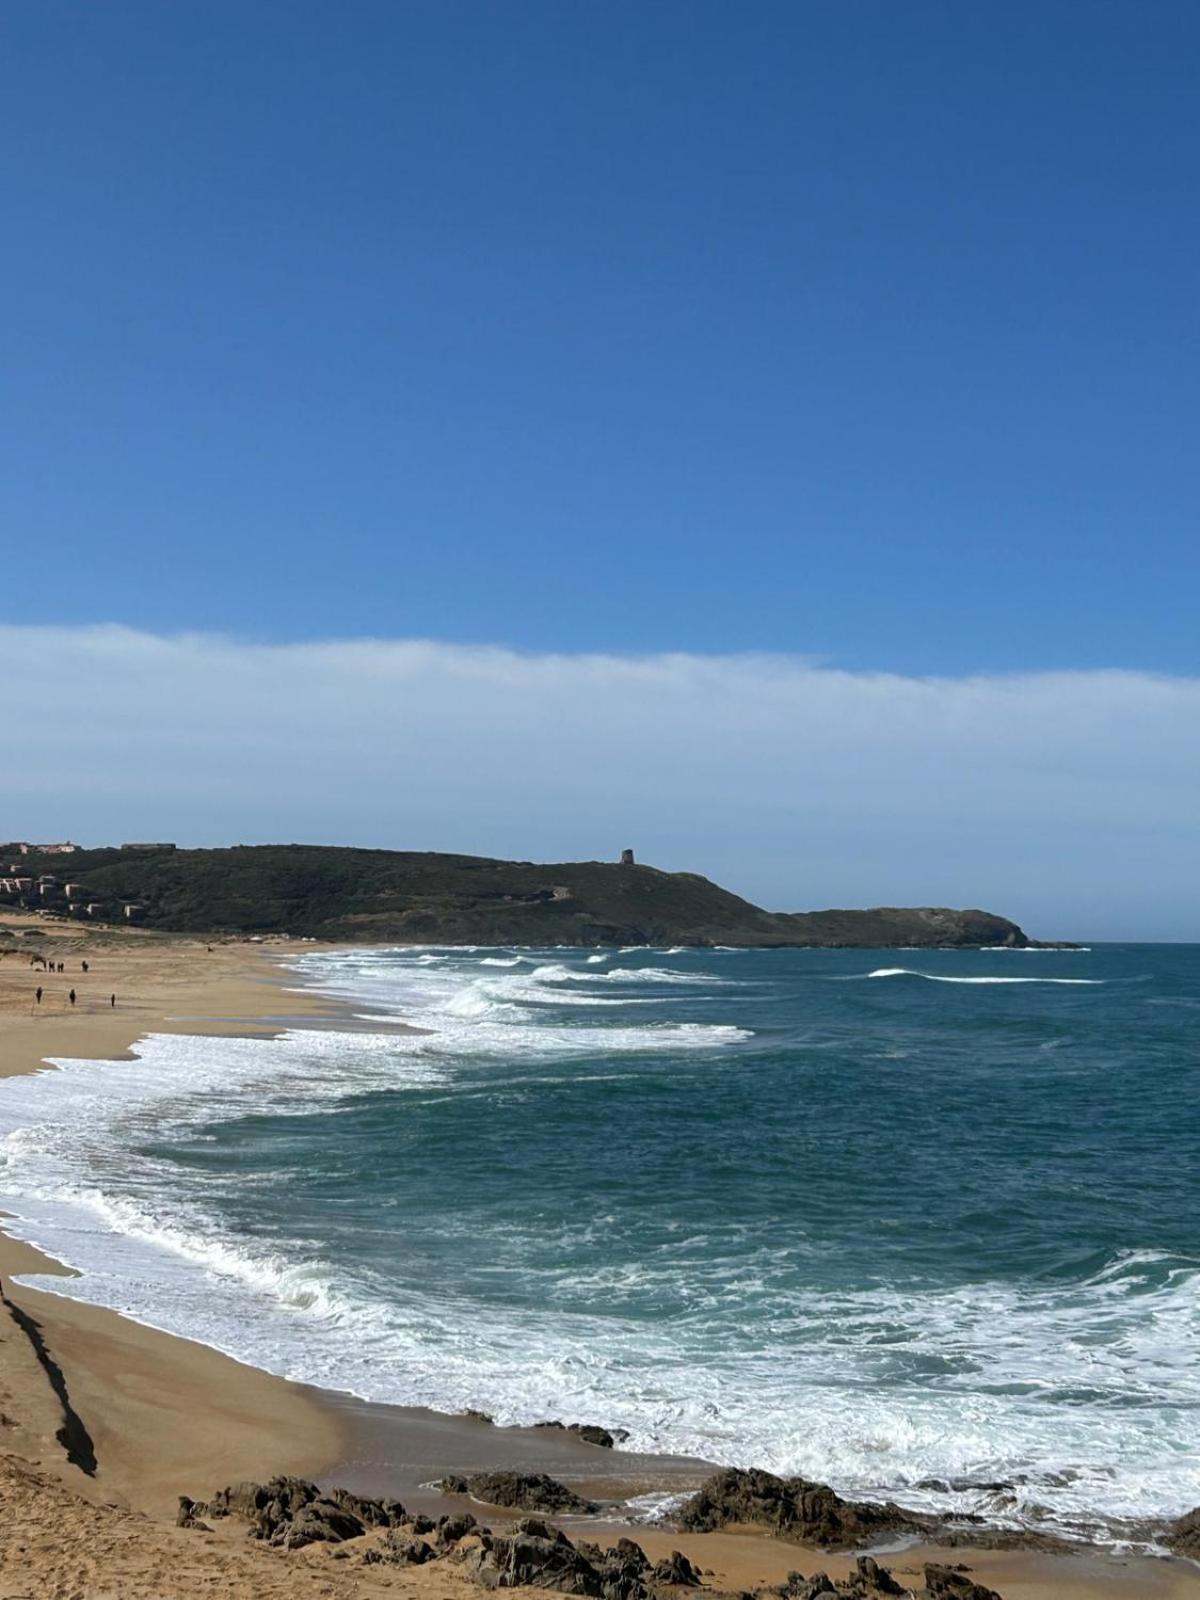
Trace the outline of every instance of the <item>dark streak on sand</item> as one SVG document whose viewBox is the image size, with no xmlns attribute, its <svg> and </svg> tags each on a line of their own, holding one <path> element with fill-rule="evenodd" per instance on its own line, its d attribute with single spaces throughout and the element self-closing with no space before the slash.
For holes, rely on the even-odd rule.
<svg viewBox="0 0 1200 1600">
<path fill-rule="evenodd" d="M 18 1329 L 24 1333 L 59 1403 L 64 1421 L 56 1433 L 56 1438 L 63 1447 L 69 1462 L 90 1476 L 95 1476 L 98 1464 L 93 1441 L 87 1427 L 72 1405 L 64 1374 L 50 1352 L 42 1333 L 41 1325 L 18 1306 L 0 1289 L 0 1298 Z"/>
</svg>

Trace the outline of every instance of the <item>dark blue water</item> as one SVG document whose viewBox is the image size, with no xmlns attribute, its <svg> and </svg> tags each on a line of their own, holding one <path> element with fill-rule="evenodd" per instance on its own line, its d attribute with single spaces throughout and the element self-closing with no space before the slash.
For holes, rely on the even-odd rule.
<svg viewBox="0 0 1200 1600">
<path fill-rule="evenodd" d="M 1020 1518 L 1047 1510 L 1062 1523 L 1180 1509 L 1200 1501 L 1198 1326 L 1200 1322 L 1200 947 L 1104 946 L 1085 952 L 364 951 L 302 958 L 301 971 L 365 1016 L 405 1018 L 430 1032 L 295 1032 L 276 1042 L 155 1038 L 129 1067 L 85 1067 L 0 1089 L 9 1197 L 29 1233 L 87 1268 L 77 1290 L 288 1373 L 379 1399 L 485 1409 L 514 1422 L 560 1415 L 630 1428 L 635 1443 L 808 1473 L 848 1489 Z"/>
</svg>

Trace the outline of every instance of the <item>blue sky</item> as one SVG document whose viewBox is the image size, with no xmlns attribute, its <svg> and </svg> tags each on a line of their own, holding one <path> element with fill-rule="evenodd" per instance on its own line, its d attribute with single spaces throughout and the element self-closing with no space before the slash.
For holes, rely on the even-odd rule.
<svg viewBox="0 0 1200 1600">
<path fill-rule="evenodd" d="M 1199 938 L 1200 300 L 1200 6 L 1178 3 L 789 0 L 787 4 L 600 0 L 239 0 L 40 1 L 1 13 L 0 532 L 8 562 L 0 641 L 9 744 L 24 756 L 0 788 L 0 836 L 169 837 L 191 844 L 301 839 L 555 859 L 609 857 L 626 844 L 662 868 L 701 870 L 771 907 L 949 902 L 1001 910 L 1046 936 Z"/>
<path fill-rule="evenodd" d="M 1118 666 L 1187 674 L 1197 667 L 1200 147 L 1195 109 L 1200 11 L 1193 3 L 754 3 L 326 3 L 202 0 L 84 5 L 38 0 L 0 18 L 4 102 L 0 528 L 10 558 L 9 621 L 223 631 L 263 641 L 370 635 L 493 642 L 534 650 L 789 652 L 850 667 L 918 674 Z"/>
</svg>

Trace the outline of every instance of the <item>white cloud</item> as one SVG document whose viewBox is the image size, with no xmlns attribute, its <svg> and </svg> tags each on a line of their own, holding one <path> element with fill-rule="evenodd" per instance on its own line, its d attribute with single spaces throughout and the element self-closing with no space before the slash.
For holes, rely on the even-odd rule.
<svg viewBox="0 0 1200 1600">
<path fill-rule="evenodd" d="M 125 628 L 0 628 L 6 719 L 0 837 L 71 834 L 91 843 L 152 836 L 196 843 L 308 840 L 546 858 L 611 856 L 626 843 L 657 865 L 702 871 L 771 906 L 935 902 L 990 905 L 1047 934 L 1200 938 L 1196 804 L 1200 781 L 1200 680 L 1106 671 L 944 679 L 847 672 L 784 657 L 540 655 L 418 641 L 353 641 L 264 646 L 208 636 L 155 637 Z"/>
</svg>

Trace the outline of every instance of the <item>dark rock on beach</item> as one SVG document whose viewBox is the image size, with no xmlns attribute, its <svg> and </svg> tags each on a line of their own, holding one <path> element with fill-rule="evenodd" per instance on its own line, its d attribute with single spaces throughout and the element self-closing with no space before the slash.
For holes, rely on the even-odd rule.
<svg viewBox="0 0 1200 1600">
<path fill-rule="evenodd" d="M 1163 1543 L 1175 1553 L 1196 1560 L 1200 1560 L 1200 1506 L 1173 1521 L 1163 1535 Z"/>
<path fill-rule="evenodd" d="M 536 1519 L 524 1519 L 516 1524 L 512 1532 L 468 1553 L 461 1569 L 476 1581 L 491 1588 L 528 1587 L 550 1589 L 563 1593 L 599 1597 L 605 1595 L 601 1573 L 561 1532 Z M 624 1596 L 609 1595 L 604 1600 L 642 1600 L 640 1586 L 638 1591 Z"/>
<path fill-rule="evenodd" d="M 959 1569 L 927 1564 L 924 1570 L 926 1592 L 930 1600 L 1002 1600 L 998 1593 L 972 1581 L 966 1573 Z"/>
<path fill-rule="evenodd" d="M 453 1476 L 442 1479 L 439 1485 L 442 1492 L 450 1494 L 469 1494 L 472 1498 L 490 1505 L 527 1511 L 587 1513 L 597 1510 L 595 1503 L 584 1499 L 559 1481 L 541 1473 L 522 1473 L 498 1471 L 467 1476 Z"/>
<path fill-rule="evenodd" d="M 239 1516 L 250 1522 L 250 1536 L 272 1545 L 295 1549 L 316 1542 L 338 1543 L 361 1536 L 370 1529 L 398 1527 L 407 1520 L 404 1507 L 394 1500 L 371 1500 L 336 1488 L 325 1495 L 313 1482 L 291 1477 L 278 1477 L 266 1483 L 243 1482 L 216 1492 L 208 1502 L 180 1501 L 180 1525 L 195 1526 L 197 1518 Z M 185 1515 L 193 1520 L 184 1523 Z"/>
<path fill-rule="evenodd" d="M 682 1552 L 675 1550 L 667 1557 L 656 1563 L 653 1569 L 653 1578 L 656 1583 L 673 1586 L 695 1587 L 702 1583 L 701 1573 Z"/>
<path fill-rule="evenodd" d="M 711 1476 L 681 1509 L 677 1519 L 681 1528 L 694 1532 L 710 1531 L 733 1524 L 760 1525 L 789 1540 L 826 1548 L 854 1548 L 886 1534 L 915 1532 L 929 1523 L 891 1503 L 880 1504 L 846 1501 L 827 1486 L 799 1478 L 783 1479 L 762 1470 L 729 1469 Z"/>
<path fill-rule="evenodd" d="M 468 1512 L 452 1516 L 442 1517 L 436 1525 L 436 1535 L 439 1546 L 447 1547 L 470 1535 L 478 1534 L 480 1529 L 476 1518 Z"/>
<path fill-rule="evenodd" d="M 177 1521 L 181 1527 L 202 1528 L 201 1516 L 244 1518 L 252 1537 L 284 1550 L 320 1542 L 338 1546 L 362 1538 L 362 1564 L 403 1568 L 445 1561 L 482 1586 L 496 1589 L 530 1587 L 599 1600 L 665 1600 L 669 1592 L 702 1586 L 702 1572 L 678 1549 L 653 1564 L 637 1542 L 624 1536 L 610 1546 L 571 1538 L 539 1517 L 523 1517 L 502 1534 L 494 1534 L 468 1512 L 441 1517 L 436 1524 L 427 1516 L 408 1516 L 399 1501 L 363 1498 L 340 1488 L 323 1491 L 307 1480 L 282 1476 L 265 1483 L 245 1482 L 220 1490 L 206 1503 L 181 1497 Z M 825 1533 L 858 1529 L 857 1508 L 819 1486 L 757 1474 L 717 1474 L 694 1499 L 703 1503 L 692 1514 L 705 1526 L 778 1517 L 769 1527 L 792 1530 L 799 1525 Z M 855 1574 L 837 1585 L 824 1574 L 791 1573 L 784 1585 L 736 1600 L 818 1600 L 827 1595 L 843 1600 L 864 1600 L 907 1593 L 872 1557 L 858 1557 Z M 442 1481 L 446 1492 L 469 1492 L 496 1505 L 552 1500 L 556 1509 L 577 1510 L 591 1506 L 565 1486 L 541 1474 L 493 1473 Z M 928 1600 L 999 1600 L 954 1568 L 926 1567 Z M 708 1600 L 735 1600 L 710 1592 Z"/>
<path fill-rule="evenodd" d="M 818 1572 L 807 1578 L 800 1572 L 789 1573 L 786 1582 L 769 1593 L 780 1596 L 782 1600 L 823 1600 L 827 1597 L 835 1597 L 839 1600 L 875 1600 L 879 1597 L 911 1595 L 912 1591 L 895 1579 L 891 1572 L 871 1557 L 858 1557 L 854 1572 L 846 1579 L 836 1583 L 827 1573 Z M 761 1591 L 759 1600 L 768 1592 Z"/>
<path fill-rule="evenodd" d="M 381 1564 L 401 1566 L 423 1564 L 434 1558 L 435 1553 L 426 1541 L 402 1530 L 394 1529 L 388 1531 L 380 1542 L 364 1553 L 363 1559 L 365 1564 Z"/>
<path fill-rule="evenodd" d="M 628 1430 L 620 1429 L 612 1431 L 594 1424 L 575 1423 L 565 1424 L 555 1419 L 534 1424 L 535 1429 L 564 1431 L 572 1433 L 585 1442 L 604 1448 L 613 1449 L 616 1444 L 624 1442 L 629 1437 Z"/>
</svg>

